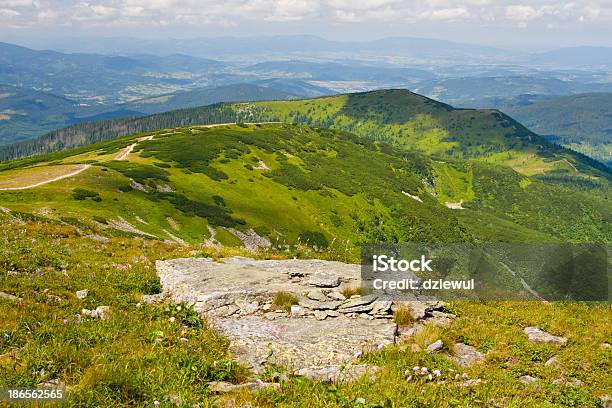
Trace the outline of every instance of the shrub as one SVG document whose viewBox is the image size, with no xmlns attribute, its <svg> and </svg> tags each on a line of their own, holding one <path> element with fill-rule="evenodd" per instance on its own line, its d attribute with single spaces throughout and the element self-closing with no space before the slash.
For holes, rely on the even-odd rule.
<svg viewBox="0 0 612 408">
<path fill-rule="evenodd" d="M 399 326 L 406 326 L 412 324 L 414 321 L 411 310 L 407 307 L 401 305 L 393 314 L 393 319 L 395 323 Z"/>
<path fill-rule="evenodd" d="M 98 216 L 93 216 L 93 219 L 98 222 L 102 224 L 108 224 L 108 222 L 106 218 Z"/>
<path fill-rule="evenodd" d="M 360 287 L 346 287 L 342 289 L 341 292 L 347 299 L 355 295 L 361 295 L 362 293 L 362 288 Z"/>
<path fill-rule="evenodd" d="M 287 292 L 280 291 L 275 294 L 273 301 L 273 305 L 278 309 L 283 310 L 290 312 L 291 306 L 297 304 L 298 300 L 296 296 L 291 293 Z"/>
<path fill-rule="evenodd" d="M 85 189 L 81 188 L 75 188 L 72 193 L 73 198 L 76 200 L 85 200 L 90 197 L 93 201 L 98 201 L 96 202 L 102 201 L 101 197 L 100 197 L 99 193 Z"/>
</svg>

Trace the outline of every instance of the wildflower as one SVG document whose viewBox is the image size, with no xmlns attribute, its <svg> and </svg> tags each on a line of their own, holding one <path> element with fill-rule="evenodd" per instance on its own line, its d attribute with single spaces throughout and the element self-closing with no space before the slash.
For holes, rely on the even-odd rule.
<svg viewBox="0 0 612 408">
<path fill-rule="evenodd" d="M 180 305 L 176 307 L 176 310 L 180 312 L 182 309 L 182 308 Z"/>
<path fill-rule="evenodd" d="M 160 402 L 157 400 L 156 399 L 153 403 L 153 405 L 157 407 L 160 406 Z"/>
<path fill-rule="evenodd" d="M 419 371 L 420 369 L 420 367 L 419 366 L 415 366 L 414 368 L 413 366 L 413 371 Z"/>
<path fill-rule="evenodd" d="M 463 373 L 462 376 L 462 377 L 467 379 L 468 377 L 469 379 L 469 375 L 467 373 Z"/>
<path fill-rule="evenodd" d="M 410 375 L 407 377 L 407 381 L 411 381 L 412 379 L 412 375 Z"/>
<path fill-rule="evenodd" d="M 441 371 L 436 369 L 436 371 L 435 369 L 433 373 L 436 377 L 440 377 L 441 375 Z"/>
<path fill-rule="evenodd" d="M 180 340 L 182 342 L 188 342 L 188 339 L 184 337 L 181 337 Z"/>
<path fill-rule="evenodd" d="M 66 319 L 64 319 L 63 322 L 64 325 L 68 324 L 68 320 Z"/>
<path fill-rule="evenodd" d="M 460 375 L 459 377 L 459 374 L 455 374 L 454 378 L 455 380 L 459 379 Z"/>
<path fill-rule="evenodd" d="M 354 355 L 354 357 L 355 359 L 359 359 L 362 355 L 362 351 L 357 351 Z"/>
<path fill-rule="evenodd" d="M 428 376 L 428 380 L 431 381 L 432 381 L 433 377 L 432 378 L 432 374 L 429 374 Z"/>
<path fill-rule="evenodd" d="M 378 344 L 377 348 L 379 349 L 377 350 L 382 350 L 384 348 L 384 344 L 383 343 L 379 343 L 381 344 Z"/>
<path fill-rule="evenodd" d="M 421 375 L 423 376 L 427 374 L 428 372 L 428 371 L 427 367 L 422 367 L 421 370 Z"/>
<path fill-rule="evenodd" d="M 170 317 L 169 321 L 170 323 L 174 323 L 176 320 L 177 319 L 173 316 L 171 317 Z"/>
</svg>

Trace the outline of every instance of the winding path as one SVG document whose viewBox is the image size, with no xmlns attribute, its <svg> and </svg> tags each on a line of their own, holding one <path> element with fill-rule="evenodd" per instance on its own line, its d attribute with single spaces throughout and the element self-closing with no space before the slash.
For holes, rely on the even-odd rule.
<svg viewBox="0 0 612 408">
<path fill-rule="evenodd" d="M 33 188 L 63 179 L 77 175 L 91 167 L 89 164 L 81 165 L 80 168 L 69 173 L 46 180 L 30 185 L 18 187 L 14 187 L 0 188 L 0 191 L 17 190 L 23 190 Z"/>
</svg>

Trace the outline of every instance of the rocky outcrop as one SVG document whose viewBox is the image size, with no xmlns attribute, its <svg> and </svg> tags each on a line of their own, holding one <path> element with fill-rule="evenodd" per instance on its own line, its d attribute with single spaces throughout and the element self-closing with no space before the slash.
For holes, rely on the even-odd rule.
<svg viewBox="0 0 612 408">
<path fill-rule="evenodd" d="M 454 316 L 443 312 L 443 303 L 433 300 L 396 303 L 392 298 L 379 296 L 375 294 L 347 298 L 341 293 L 348 288 L 353 289 L 360 286 L 360 266 L 321 260 L 257 260 L 241 257 L 234 257 L 215 261 L 205 258 L 187 258 L 156 262 L 157 270 L 163 289 L 163 295 L 178 303 L 184 302 L 191 305 L 211 326 L 230 340 L 230 349 L 237 360 L 260 373 L 269 362 L 291 368 L 295 374 L 327 380 L 331 378 L 352 378 L 364 369 L 351 364 L 362 352 L 380 349 L 386 345 L 396 343 L 403 336 L 411 335 L 404 326 L 401 331 L 393 321 L 393 312 L 399 306 L 408 307 L 416 313 L 415 327 L 422 327 L 430 321 L 436 324 L 441 319 L 451 320 Z M 286 310 L 273 304 L 274 297 L 279 291 L 294 295 L 298 302 Z M 349 371 L 338 373 L 336 367 L 354 367 Z"/>
</svg>

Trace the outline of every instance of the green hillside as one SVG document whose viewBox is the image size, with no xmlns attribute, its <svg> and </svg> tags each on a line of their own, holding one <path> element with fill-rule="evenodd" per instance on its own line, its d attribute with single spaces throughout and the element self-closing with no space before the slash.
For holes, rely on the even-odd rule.
<svg viewBox="0 0 612 408">
<path fill-rule="evenodd" d="M 526 175 L 561 173 L 580 178 L 601 177 L 610 178 L 609 169 L 587 157 L 564 149 L 531 132 L 514 120 L 498 111 L 486 110 L 455 109 L 449 106 L 404 90 L 386 90 L 354 94 L 341 95 L 304 100 L 257 102 L 242 104 L 224 104 L 167 112 L 142 118 L 91 123 L 75 126 L 51 133 L 38 140 L 0 149 L 0 159 L 9 159 L 31 154 L 42 153 L 144 131 L 192 125 L 216 123 L 275 121 L 304 124 L 348 131 L 371 140 L 386 141 L 404 149 L 415 149 L 442 159 L 475 159 L 480 161 L 507 165 Z"/>
<path fill-rule="evenodd" d="M 549 136 L 556 142 L 592 157 L 608 165 L 612 165 L 612 93 L 588 93 L 541 100 L 525 105 L 510 106 L 502 109 L 507 113 L 516 118 L 536 133 Z"/>
<path fill-rule="evenodd" d="M 354 254 L 359 244 L 366 242 L 462 242 L 481 241 L 536 242 L 549 241 L 610 242 L 610 205 L 605 197 L 545 183 L 502 166 L 477 162 L 434 161 L 419 153 L 401 150 L 383 142 L 368 141 L 349 133 L 291 125 L 270 124 L 183 128 L 153 132 L 151 141 L 144 139 L 142 134 L 87 147 L 9 163 L 0 167 L 0 188 L 13 186 L 21 180 L 26 184 L 35 182 L 45 173 L 87 165 L 91 166 L 76 175 L 34 188 L 0 191 L 0 205 L 14 211 L 40 214 L 70 224 L 82 224 L 106 234 L 121 231 L 154 239 L 200 243 L 213 238 L 226 245 L 241 246 L 240 235 L 254 232 L 279 246 L 308 242 L 319 247 L 328 247 Z M 133 143 L 137 146 L 124 160 L 112 160 Z"/>
</svg>

